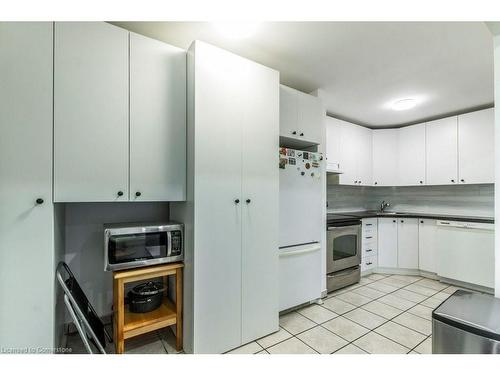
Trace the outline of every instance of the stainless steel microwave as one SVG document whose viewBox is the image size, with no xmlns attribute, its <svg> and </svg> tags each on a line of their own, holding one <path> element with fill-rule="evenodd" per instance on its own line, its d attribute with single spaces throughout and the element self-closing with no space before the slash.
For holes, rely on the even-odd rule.
<svg viewBox="0 0 500 375">
<path fill-rule="evenodd" d="M 165 223 L 142 223 L 108 224 L 104 224 L 104 257 L 105 271 L 110 271 L 124 269 L 182 261 L 184 257 L 184 235 L 183 224 L 171 222 Z"/>
</svg>

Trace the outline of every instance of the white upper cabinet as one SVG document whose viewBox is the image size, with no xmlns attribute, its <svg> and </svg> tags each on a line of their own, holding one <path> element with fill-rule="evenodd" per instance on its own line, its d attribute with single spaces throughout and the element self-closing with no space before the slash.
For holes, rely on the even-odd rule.
<svg viewBox="0 0 500 375">
<path fill-rule="evenodd" d="M 398 129 L 398 135 L 397 148 L 398 152 L 397 159 L 397 175 L 398 179 L 397 184 L 403 186 L 422 185 L 426 184 L 426 128 L 425 123 L 405 127 Z"/>
<path fill-rule="evenodd" d="M 393 186 L 397 184 L 397 179 L 398 161 L 397 157 L 398 143 L 398 129 L 373 130 L 373 186 Z"/>
<path fill-rule="evenodd" d="M 339 183 L 346 185 L 358 185 L 358 174 L 357 170 L 358 148 L 360 141 L 359 139 L 360 135 L 357 131 L 357 125 L 351 124 L 341 120 L 340 125 L 340 168 L 342 172 L 339 177 Z"/>
<path fill-rule="evenodd" d="M 98 201 L 128 200 L 128 112 L 129 108 L 128 91 L 129 76 L 128 55 L 128 31 L 103 22 L 63 22 L 55 24 L 54 83 L 54 201 L 59 202 Z"/>
<path fill-rule="evenodd" d="M 305 142 L 311 144 L 320 144 L 325 124 L 324 120 L 325 112 L 321 99 L 283 85 L 280 85 L 280 136 Z"/>
<path fill-rule="evenodd" d="M 350 185 L 367 186 L 372 184 L 372 131 L 367 128 L 349 123 L 341 120 L 333 119 L 333 122 L 329 120 L 328 123 L 335 128 L 335 135 L 339 137 L 340 146 L 338 148 L 339 152 L 338 161 L 341 173 L 339 179 L 339 184 Z M 330 147 L 327 142 L 327 151 Z M 331 133 L 328 137 L 331 138 Z"/>
<path fill-rule="evenodd" d="M 426 123 L 426 181 L 428 185 L 439 185 L 454 184 L 458 183 L 458 144 L 457 121 L 457 116 L 446 118 Z"/>
<path fill-rule="evenodd" d="M 298 92 L 298 123 L 297 127 L 300 132 L 298 137 L 310 142 L 318 144 L 322 142 L 322 133 L 324 129 L 325 113 L 321 99 L 311 95 L 300 92 Z"/>
<path fill-rule="evenodd" d="M 357 153 L 357 176 L 358 184 L 364 186 L 371 186 L 373 181 L 372 170 L 372 130 L 368 128 L 361 126 L 356 126 L 356 131 L 358 134 L 359 142 L 358 146 L 355 150 Z"/>
<path fill-rule="evenodd" d="M 326 128 L 326 143 L 325 147 L 326 151 L 326 170 L 329 172 L 338 172 L 342 170 L 342 167 L 340 163 L 341 157 L 341 142 L 342 126 L 341 121 L 336 119 L 329 116 L 325 116 Z"/>
<path fill-rule="evenodd" d="M 398 268 L 413 269 L 418 269 L 419 265 L 419 250 L 418 246 L 419 234 L 418 219 L 410 218 L 398 219 L 398 232 L 397 236 L 398 248 Z"/>
<path fill-rule="evenodd" d="M 280 135 L 286 137 L 295 137 L 299 134 L 297 132 L 298 118 L 298 97 L 295 90 L 284 85 L 280 85 Z"/>
<path fill-rule="evenodd" d="M 484 183 L 494 183 L 494 108 L 473 112 L 458 116 L 458 150 L 459 182 L 471 184 Z"/>
<path fill-rule="evenodd" d="M 185 201 L 186 177 L 186 51 L 131 32 L 130 37 L 130 201 Z"/>
</svg>

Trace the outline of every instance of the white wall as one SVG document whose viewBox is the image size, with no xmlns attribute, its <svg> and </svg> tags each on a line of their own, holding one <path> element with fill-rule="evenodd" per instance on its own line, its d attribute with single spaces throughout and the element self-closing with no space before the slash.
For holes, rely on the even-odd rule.
<svg viewBox="0 0 500 375">
<path fill-rule="evenodd" d="M 495 107 L 495 172 L 496 179 L 495 190 L 497 197 L 500 193 L 500 125 L 500 109 L 497 104 Z M 494 39 L 494 59 L 495 93 L 495 103 L 500 103 L 500 35 L 497 35 Z M 495 296 L 500 299 L 500 236 L 495 236 Z M 495 205 L 495 232 L 500 234 L 500 203 L 498 199 Z"/>
<path fill-rule="evenodd" d="M 101 316 L 110 314 L 113 300 L 112 281 L 112 273 L 104 271 L 103 240 L 103 223 L 136 222 L 169 221 L 169 203 L 130 203 L 120 202 L 118 203 L 71 203 L 65 204 L 65 262 L 68 264 L 97 313 Z"/>
</svg>

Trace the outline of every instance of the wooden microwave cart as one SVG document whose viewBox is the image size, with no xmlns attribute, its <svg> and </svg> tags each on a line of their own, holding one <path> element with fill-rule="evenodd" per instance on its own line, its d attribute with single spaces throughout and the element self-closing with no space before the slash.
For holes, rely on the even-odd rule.
<svg viewBox="0 0 500 375">
<path fill-rule="evenodd" d="M 149 332 L 170 326 L 176 325 L 176 347 L 177 351 L 182 350 L 182 272 L 184 265 L 180 263 L 167 264 L 113 272 L 114 326 L 114 336 L 116 351 L 117 355 L 124 353 L 125 340 Z M 124 288 L 126 283 L 141 281 L 161 277 L 164 279 L 165 286 L 168 286 L 168 276 L 175 275 L 176 299 L 174 304 L 165 293 L 163 303 L 159 308 L 147 313 L 131 313 L 125 307 L 124 301 L 125 293 Z"/>
</svg>

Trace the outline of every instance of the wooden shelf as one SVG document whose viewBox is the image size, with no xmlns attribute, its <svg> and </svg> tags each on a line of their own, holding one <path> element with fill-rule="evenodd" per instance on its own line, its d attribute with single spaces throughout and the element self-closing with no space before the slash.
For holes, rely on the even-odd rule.
<svg viewBox="0 0 500 375">
<path fill-rule="evenodd" d="M 124 325 L 123 330 L 125 339 L 176 324 L 177 320 L 176 308 L 174 304 L 166 298 L 160 307 L 148 313 L 133 313 L 126 309 L 124 313 Z"/>
<path fill-rule="evenodd" d="M 116 353 L 123 353 L 125 348 L 125 340 L 139 335 L 170 326 L 176 325 L 176 348 L 178 351 L 182 350 L 182 299 L 183 285 L 182 271 L 184 266 L 182 262 L 174 263 L 113 272 L 114 321 L 114 336 Z M 176 298 L 175 303 L 165 297 L 159 308 L 147 313 L 131 313 L 124 304 L 125 294 L 125 284 L 132 282 L 147 280 L 153 278 L 160 277 L 164 278 L 165 285 L 168 285 L 166 278 L 172 274 L 175 278 L 175 292 Z"/>
</svg>

